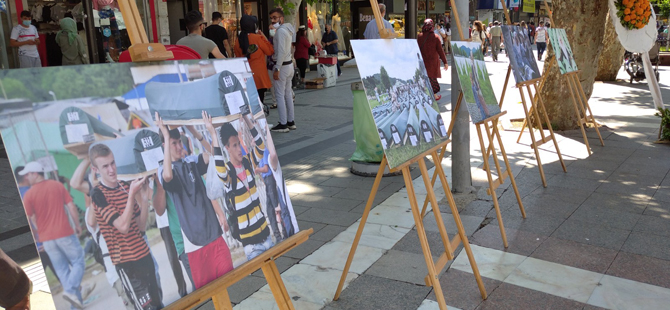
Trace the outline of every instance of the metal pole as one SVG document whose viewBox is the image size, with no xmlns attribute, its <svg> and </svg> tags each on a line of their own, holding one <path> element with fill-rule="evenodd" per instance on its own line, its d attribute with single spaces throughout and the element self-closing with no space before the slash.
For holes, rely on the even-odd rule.
<svg viewBox="0 0 670 310">
<path fill-rule="evenodd" d="M 452 138 L 452 191 L 458 193 L 467 193 L 472 191 L 472 180 L 470 166 L 470 123 L 469 114 L 463 103 L 456 115 Z M 459 17 L 458 19 L 452 18 L 452 25 L 460 20 L 460 27 L 464 30 L 468 30 L 469 12 L 469 1 L 465 0 L 456 0 L 455 3 Z M 453 109 L 456 105 L 461 89 L 457 72 L 452 66 L 451 75 L 451 90 L 452 114 Z M 461 38 L 459 31 L 452 31 L 453 41 L 462 41 L 468 39 L 468 34 L 462 33 L 465 38 Z M 457 28 L 452 26 L 452 29 Z"/>
<path fill-rule="evenodd" d="M 418 15 L 417 8 L 417 0 L 407 0 L 407 6 L 408 17 L 406 21 L 405 38 L 410 39 L 416 39 L 417 33 L 417 13 Z"/>
<path fill-rule="evenodd" d="M 7 50 L 5 44 L 5 38 L 4 33 L 2 16 L 3 12 L 0 12 L 0 55 L 2 63 L 2 69 L 9 69 Z"/>
</svg>

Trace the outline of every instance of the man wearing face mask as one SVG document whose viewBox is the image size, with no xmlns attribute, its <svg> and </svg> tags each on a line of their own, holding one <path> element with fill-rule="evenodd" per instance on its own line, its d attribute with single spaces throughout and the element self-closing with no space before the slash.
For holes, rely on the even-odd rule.
<svg viewBox="0 0 670 310">
<path fill-rule="evenodd" d="M 30 11 L 22 11 L 20 14 L 20 24 L 15 26 L 11 31 L 10 40 L 10 46 L 18 48 L 20 67 L 21 68 L 41 67 L 41 61 L 37 47 L 40 43 L 38 31 L 31 23 L 32 20 Z"/>
<path fill-rule="evenodd" d="M 176 44 L 186 46 L 196 51 L 201 57 L 201 59 L 208 59 L 210 53 L 216 58 L 226 58 L 219 49 L 215 42 L 202 36 L 202 34 L 206 24 L 200 12 L 195 10 L 188 13 L 185 17 L 186 26 L 189 31 L 189 35 L 180 39 Z"/>
<path fill-rule="evenodd" d="M 231 49 L 231 45 L 229 44 L 227 30 L 220 24 L 223 20 L 221 12 L 212 12 L 212 24 L 206 28 L 204 36 L 208 39 L 212 40 L 216 44 L 219 49 L 219 51 L 223 53 L 225 57 L 231 57 L 233 54 Z M 211 57 L 214 55 L 210 55 L 210 59 Z"/>
<path fill-rule="evenodd" d="M 273 38 L 274 50 L 273 60 L 275 64 L 273 68 L 273 85 L 275 97 L 279 115 L 279 124 L 275 125 L 271 130 L 277 132 L 285 132 L 296 129 L 294 118 L 294 107 L 292 85 L 292 80 L 294 73 L 294 69 L 292 61 L 292 39 L 295 32 L 294 28 L 290 23 L 285 23 L 283 10 L 280 8 L 275 8 L 270 11 L 270 19 L 272 23 L 270 34 L 272 35 L 275 29 Z"/>
</svg>

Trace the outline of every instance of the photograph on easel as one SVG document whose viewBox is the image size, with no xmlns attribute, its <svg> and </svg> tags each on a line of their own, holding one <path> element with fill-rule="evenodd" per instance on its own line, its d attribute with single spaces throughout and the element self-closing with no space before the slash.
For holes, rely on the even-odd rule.
<svg viewBox="0 0 670 310">
<path fill-rule="evenodd" d="M 436 146 L 447 137 L 447 130 L 434 95 L 418 45 L 415 40 L 380 40 L 352 40 L 351 44 L 356 54 L 358 68 L 368 101 L 389 166 L 393 168 Z"/>
<path fill-rule="evenodd" d="M 517 84 L 540 78 L 540 72 L 535 59 L 528 35 L 527 31 L 519 26 L 502 25 L 502 30 L 506 53 L 508 54 L 515 78 Z"/>
<path fill-rule="evenodd" d="M 130 63 L 6 70 L 0 72 L 0 86 L 8 91 L 0 102 L 0 131 L 39 253 L 56 309 L 160 309 L 246 263 L 299 231 L 277 154 L 258 96 L 252 73 L 245 58 L 227 60 L 168 62 L 162 64 Z"/>
<path fill-rule="evenodd" d="M 559 68 L 561 74 L 565 74 L 571 72 L 578 71 L 571 47 L 569 43 L 565 29 L 553 28 L 548 28 L 549 40 L 554 50 Z"/>
<path fill-rule="evenodd" d="M 452 46 L 454 61 L 453 67 L 457 70 L 465 102 L 473 123 L 478 123 L 488 118 L 501 112 L 493 90 L 482 52 L 480 43 L 453 41 Z"/>
</svg>

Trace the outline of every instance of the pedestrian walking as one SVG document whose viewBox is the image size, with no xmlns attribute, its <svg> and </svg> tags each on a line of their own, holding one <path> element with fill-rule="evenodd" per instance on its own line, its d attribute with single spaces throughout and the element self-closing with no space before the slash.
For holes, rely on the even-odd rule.
<svg viewBox="0 0 670 310">
<path fill-rule="evenodd" d="M 450 27 L 451 27 L 450 23 L 447 23 L 445 27 L 446 28 L 445 31 L 446 35 L 445 46 L 446 46 L 445 53 L 451 53 L 451 31 Z"/>
<path fill-rule="evenodd" d="M 67 17 L 60 20 L 60 25 L 61 29 L 57 34 L 55 39 L 56 43 L 60 46 L 62 55 L 62 65 L 70 65 L 89 64 L 89 59 L 86 50 L 87 50 L 86 46 L 77 32 L 77 27 L 74 19 Z"/>
<path fill-rule="evenodd" d="M 240 27 L 241 31 L 235 43 L 234 48 L 235 54 L 243 57 L 247 57 L 253 76 L 254 82 L 256 86 L 261 103 L 264 104 L 264 99 L 266 91 L 273 86 L 268 73 L 266 57 L 273 55 L 275 51 L 272 45 L 268 40 L 264 33 L 257 28 L 257 17 L 244 14 L 240 20 Z"/>
<path fill-rule="evenodd" d="M 311 45 L 309 41 L 306 36 L 305 25 L 299 27 L 299 29 L 296 35 L 295 49 L 294 56 L 299 71 L 301 83 L 300 88 L 304 88 L 304 82 L 306 71 L 309 65 L 309 49 Z"/>
<path fill-rule="evenodd" d="M 223 20 L 222 14 L 219 12 L 212 12 L 212 24 L 205 29 L 204 33 L 204 37 L 213 41 L 217 46 L 219 50 L 226 58 L 230 57 L 234 57 L 229 43 L 229 39 L 227 30 L 221 24 Z M 214 55 L 210 54 L 209 57 L 212 58 L 216 58 Z"/>
<path fill-rule="evenodd" d="M 30 11 L 22 11 L 20 14 L 20 24 L 15 26 L 12 30 L 10 36 L 10 46 L 18 48 L 19 64 L 21 68 L 42 67 L 41 62 L 37 46 L 40 44 L 39 34 L 35 26 L 32 25 L 32 19 Z"/>
<path fill-rule="evenodd" d="M 275 8 L 270 11 L 270 17 L 275 33 L 273 40 L 274 48 L 274 52 L 273 59 L 275 63 L 273 70 L 273 85 L 279 116 L 279 123 L 270 130 L 277 132 L 285 132 L 296 129 L 294 117 L 294 106 L 292 84 L 292 80 L 295 71 L 292 60 L 292 55 L 291 51 L 294 28 L 290 23 L 285 22 L 283 10 L 280 8 Z"/>
<path fill-rule="evenodd" d="M 434 98 L 436 101 L 441 99 L 441 95 L 438 95 L 440 88 L 437 78 L 441 78 L 440 61 L 441 59 L 444 64 L 445 71 L 449 66 L 438 36 L 434 31 L 434 23 L 432 19 L 426 19 L 422 28 L 422 33 L 420 33 L 417 39 L 428 77 L 434 94 Z"/>
<path fill-rule="evenodd" d="M 532 20 L 529 24 L 529 36 L 531 43 L 531 44 L 535 44 L 535 39 L 536 27 L 534 22 Z"/>
<path fill-rule="evenodd" d="M 485 45 L 486 33 L 484 29 L 483 25 L 480 20 L 475 20 L 473 24 L 472 33 L 471 31 L 472 42 L 480 43 L 482 45 L 481 47 L 483 53 L 485 50 Z"/>
<path fill-rule="evenodd" d="M 537 46 L 538 57 L 538 61 L 542 61 L 542 57 L 545 50 L 546 50 L 547 44 L 546 44 L 548 37 L 547 28 L 549 27 L 549 23 L 545 23 L 546 28 L 541 24 L 536 29 L 535 37 L 535 41 Z"/>
<path fill-rule="evenodd" d="M 492 47 L 492 56 L 493 60 L 497 62 L 498 58 L 498 54 L 500 50 L 500 46 L 502 41 L 502 31 L 500 25 L 498 21 L 494 21 L 493 26 L 491 29 L 489 33 L 491 37 Z"/>
<path fill-rule="evenodd" d="M 198 53 L 201 57 L 201 59 L 209 59 L 209 55 L 211 54 L 216 58 L 226 58 L 219 49 L 215 42 L 202 36 L 206 24 L 200 12 L 198 11 L 190 11 L 184 18 L 189 34 L 177 41 L 176 45 L 181 45 L 189 47 Z"/>
</svg>

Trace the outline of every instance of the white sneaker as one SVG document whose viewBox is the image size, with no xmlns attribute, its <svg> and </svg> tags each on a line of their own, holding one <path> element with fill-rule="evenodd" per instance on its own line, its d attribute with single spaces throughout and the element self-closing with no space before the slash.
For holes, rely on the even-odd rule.
<svg viewBox="0 0 670 310">
<path fill-rule="evenodd" d="M 63 292 L 63 298 L 71 304 L 76 308 L 78 309 L 82 309 L 84 308 L 83 304 L 79 301 L 78 297 L 73 294 L 65 292 Z"/>
</svg>

